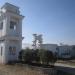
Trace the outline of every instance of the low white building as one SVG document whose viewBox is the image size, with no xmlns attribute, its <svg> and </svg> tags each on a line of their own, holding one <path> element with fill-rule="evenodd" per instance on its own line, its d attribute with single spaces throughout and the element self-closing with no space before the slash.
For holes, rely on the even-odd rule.
<svg viewBox="0 0 75 75">
<path fill-rule="evenodd" d="M 26 48 L 32 49 L 33 49 L 33 48 L 32 44 L 27 43 L 23 43 L 22 45 L 22 49 L 28 49 Z"/>
<path fill-rule="evenodd" d="M 42 44 L 41 47 L 41 49 L 43 49 L 51 51 L 55 53 L 56 51 L 57 53 L 57 49 L 58 45 L 56 44 Z"/>
<path fill-rule="evenodd" d="M 71 45 L 65 45 L 59 46 L 56 44 L 42 44 L 41 48 L 44 49 L 51 51 L 54 53 L 56 53 L 59 58 L 68 58 L 75 57 L 75 50 L 73 50 L 73 46 Z"/>
<path fill-rule="evenodd" d="M 9 62 L 10 61 L 14 61 L 18 59 L 18 55 L 20 50 L 21 50 L 22 46 L 22 38 L 23 40 L 22 35 L 22 21 L 23 17 L 24 16 L 20 15 L 19 7 L 13 5 L 8 3 L 6 3 L 1 7 L 0 14 L 0 63 L 4 63 L 4 64 Z"/>
<path fill-rule="evenodd" d="M 56 44 L 42 44 L 41 47 L 41 49 L 43 49 L 47 50 L 52 51 L 52 52 L 57 54 L 58 58 L 69 58 L 74 57 L 75 59 L 75 48 L 73 50 L 73 46 L 74 48 L 75 46 L 75 45 L 62 45 L 60 46 Z M 28 49 L 33 49 L 33 48 L 32 44 L 24 44 L 23 47 L 24 45 L 23 49 L 30 48 Z M 39 49 L 38 47 L 37 49 Z"/>
<path fill-rule="evenodd" d="M 56 51 L 57 53 L 57 49 L 58 45 L 56 44 L 42 44 L 41 47 L 41 49 L 43 49 L 51 51 L 55 53 Z M 23 48 L 22 46 L 23 49 L 29 48 L 30 49 L 34 49 L 32 44 L 23 44 Z M 39 49 L 39 47 L 36 48 Z"/>
<path fill-rule="evenodd" d="M 63 45 L 58 47 L 58 51 L 57 54 L 58 52 L 58 57 L 61 58 L 71 58 L 72 56 L 72 46 L 67 45 Z"/>
</svg>

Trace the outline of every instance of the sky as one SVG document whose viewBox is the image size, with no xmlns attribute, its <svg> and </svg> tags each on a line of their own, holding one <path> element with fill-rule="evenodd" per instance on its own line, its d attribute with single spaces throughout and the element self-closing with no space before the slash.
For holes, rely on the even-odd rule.
<svg viewBox="0 0 75 75">
<path fill-rule="evenodd" d="M 22 28 L 22 34 L 24 38 L 23 43 L 32 43 L 33 39 L 32 33 L 33 34 L 37 33 L 38 34 L 42 34 L 43 36 L 43 42 L 45 43 L 60 44 L 58 43 L 68 44 L 72 45 L 75 44 L 75 0 L 0 0 L 0 7 L 6 2 L 13 4 L 19 7 L 22 15 L 26 17 L 23 19 Z"/>
</svg>

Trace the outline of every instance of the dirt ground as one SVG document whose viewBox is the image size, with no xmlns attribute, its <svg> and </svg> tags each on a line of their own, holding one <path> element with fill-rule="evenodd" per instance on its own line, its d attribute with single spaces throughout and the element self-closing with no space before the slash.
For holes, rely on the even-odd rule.
<svg viewBox="0 0 75 75">
<path fill-rule="evenodd" d="M 0 75 L 50 75 L 48 73 L 39 69 L 35 69 L 35 68 L 29 66 L 29 67 L 26 65 L 22 66 L 24 65 L 0 65 Z"/>
</svg>

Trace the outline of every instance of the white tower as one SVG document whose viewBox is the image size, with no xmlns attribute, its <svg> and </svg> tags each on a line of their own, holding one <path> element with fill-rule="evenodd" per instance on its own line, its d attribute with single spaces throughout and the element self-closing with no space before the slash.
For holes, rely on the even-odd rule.
<svg viewBox="0 0 75 75">
<path fill-rule="evenodd" d="M 22 38 L 23 40 L 22 35 L 22 22 L 23 16 L 21 15 L 20 14 L 19 8 L 11 4 L 7 3 L 5 3 L 5 5 L 1 8 L 0 13 L 0 63 L 8 63 L 10 61 L 14 61 L 18 59 L 18 55 L 20 50 L 21 50 L 22 46 Z"/>
</svg>

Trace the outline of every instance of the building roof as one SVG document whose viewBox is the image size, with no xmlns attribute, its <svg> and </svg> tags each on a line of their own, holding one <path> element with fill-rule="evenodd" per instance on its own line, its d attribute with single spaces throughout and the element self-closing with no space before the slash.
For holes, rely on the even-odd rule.
<svg viewBox="0 0 75 75">
<path fill-rule="evenodd" d="M 5 10 L 11 12 L 18 14 L 21 13 L 19 11 L 19 7 L 16 6 L 8 3 L 6 3 L 0 8 Z"/>
<path fill-rule="evenodd" d="M 18 9 L 20 8 L 12 4 L 6 2 L 1 8 L 9 7 L 13 7 L 17 9 Z"/>
</svg>

